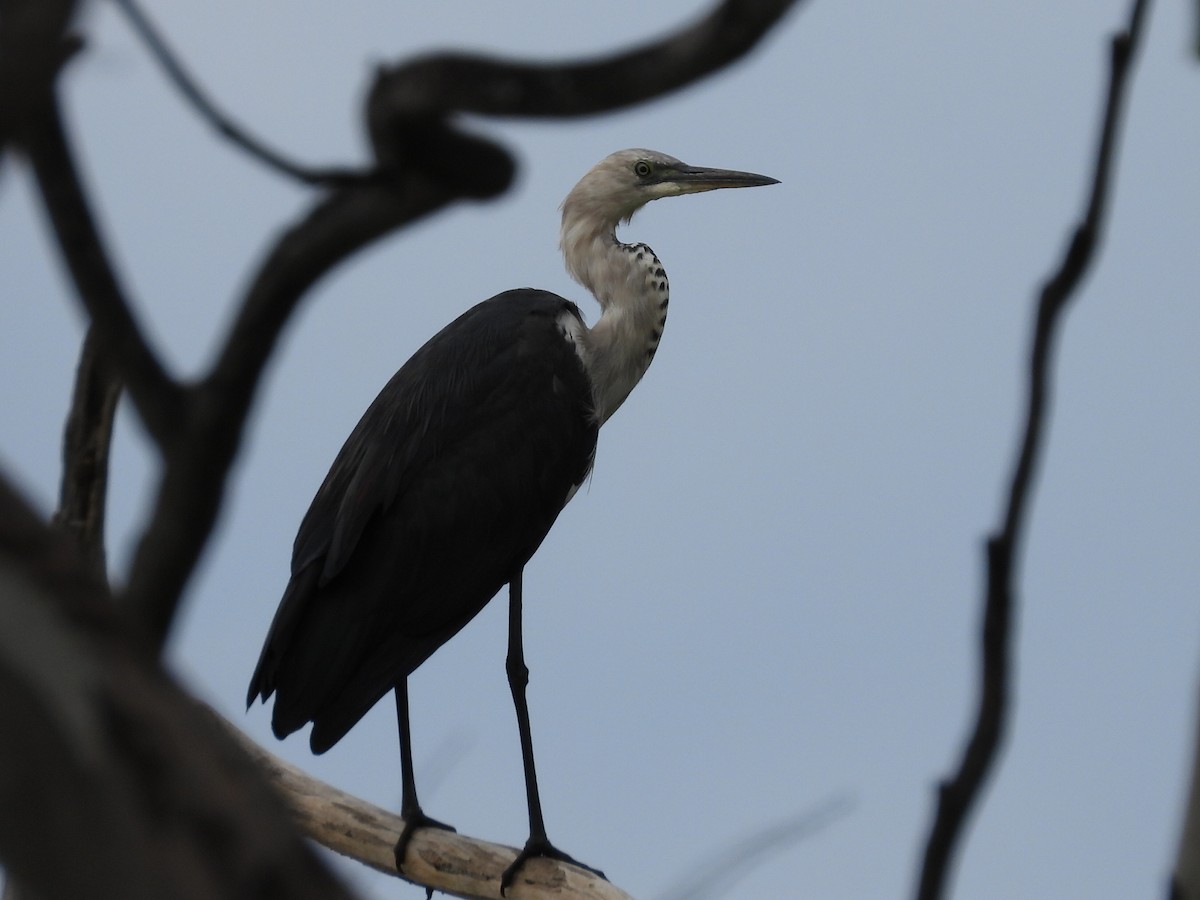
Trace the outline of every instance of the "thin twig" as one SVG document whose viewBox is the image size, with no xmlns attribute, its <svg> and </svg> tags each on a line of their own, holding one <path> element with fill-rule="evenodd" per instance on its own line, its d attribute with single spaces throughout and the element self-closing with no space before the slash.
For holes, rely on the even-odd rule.
<svg viewBox="0 0 1200 900">
<path fill-rule="evenodd" d="M 919 900 L 942 898 L 956 847 L 962 836 L 967 816 L 978 801 L 1004 735 L 1009 706 L 1011 667 L 1011 635 L 1015 601 L 1014 581 L 1023 528 L 1046 425 L 1054 345 L 1062 313 L 1091 264 L 1103 232 L 1117 136 L 1134 55 L 1142 34 L 1148 0 L 1134 0 L 1127 29 L 1112 38 L 1110 78 L 1102 128 L 1096 152 L 1090 197 L 1082 222 L 1077 226 L 1058 270 L 1045 282 L 1039 298 L 1030 355 L 1026 419 L 1001 528 L 986 541 L 987 585 L 982 634 L 981 691 L 976 722 L 956 774 L 940 785 L 936 815 L 928 837 L 917 892 Z"/>
<path fill-rule="evenodd" d="M 309 185 L 334 186 L 362 180 L 373 176 L 347 168 L 334 167 L 314 168 L 304 166 L 291 160 L 253 135 L 229 116 L 221 111 L 185 68 L 179 58 L 147 15 L 134 0 L 113 0 L 126 17 L 135 33 L 139 36 L 171 82 L 202 118 L 222 136 L 271 168 L 296 180 Z"/>
</svg>

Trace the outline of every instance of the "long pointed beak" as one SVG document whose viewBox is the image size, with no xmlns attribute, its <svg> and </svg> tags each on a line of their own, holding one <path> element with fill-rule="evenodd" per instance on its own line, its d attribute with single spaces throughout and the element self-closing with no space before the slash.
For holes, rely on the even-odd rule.
<svg viewBox="0 0 1200 900">
<path fill-rule="evenodd" d="M 728 188 L 737 188 L 778 184 L 779 180 L 768 176 L 733 170 L 687 166 L 679 166 L 666 179 L 678 185 L 682 194 Z"/>
</svg>

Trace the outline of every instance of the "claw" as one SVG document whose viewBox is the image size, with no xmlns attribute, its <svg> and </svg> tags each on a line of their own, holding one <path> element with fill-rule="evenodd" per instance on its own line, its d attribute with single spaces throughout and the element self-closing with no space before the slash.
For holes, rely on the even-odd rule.
<svg viewBox="0 0 1200 900">
<path fill-rule="evenodd" d="M 429 817 L 418 808 L 403 814 L 404 826 L 394 848 L 394 854 L 397 872 L 404 873 L 404 860 L 409 843 L 414 833 L 421 828 L 433 828 L 456 833 L 456 829 L 449 825 Z"/>
<path fill-rule="evenodd" d="M 556 848 L 545 838 L 536 839 L 531 837 L 514 860 L 505 870 L 501 878 L 501 895 L 506 896 L 507 889 L 511 886 L 518 872 L 527 860 L 538 857 L 549 858 L 584 869 L 607 881 L 606 877 L 602 871 L 582 863 Z"/>
</svg>

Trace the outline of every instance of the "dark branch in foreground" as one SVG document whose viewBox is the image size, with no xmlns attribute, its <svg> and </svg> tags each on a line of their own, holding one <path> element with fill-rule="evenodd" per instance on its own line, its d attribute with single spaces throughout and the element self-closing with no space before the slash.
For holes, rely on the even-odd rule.
<svg viewBox="0 0 1200 900">
<path fill-rule="evenodd" d="M 65 264 L 109 358 L 115 361 L 148 430 L 160 445 L 167 445 L 177 433 L 184 396 L 180 387 L 172 380 L 148 344 L 121 287 L 86 197 L 62 122 L 60 108 L 52 88 L 48 88 L 41 101 L 19 125 L 16 133 L 28 155 Z"/>
<path fill-rule="evenodd" d="M 439 209 L 458 197 L 448 189 L 405 174 L 387 185 L 359 185 L 338 190 L 318 202 L 304 219 L 281 236 L 260 266 L 211 373 L 191 390 L 190 431 L 196 443 L 169 454 L 150 520 L 136 551 L 126 591 L 126 598 L 157 642 L 165 639 L 181 592 L 210 532 L 219 509 L 227 473 L 235 457 L 261 375 L 288 320 L 309 289 L 342 261 L 368 244 Z"/>
<path fill-rule="evenodd" d="M 400 160 L 434 175 L 445 173 L 460 183 L 486 172 L 500 173 L 512 167 L 506 153 L 497 163 L 486 142 L 480 143 L 445 124 L 453 114 L 464 112 L 500 117 L 564 118 L 611 111 L 649 100 L 699 80 L 741 58 L 800 0 L 725 0 L 697 22 L 663 38 L 631 50 L 585 62 L 527 63 L 451 53 L 439 54 L 380 69 L 368 99 L 367 120 L 383 172 L 334 167 L 314 168 L 300 165 L 259 139 L 221 110 L 189 72 L 136 0 L 113 0 L 186 102 L 223 137 L 274 170 L 307 184 L 337 187 L 386 177 L 388 165 Z M 485 196 L 503 189 L 482 187 L 467 194 Z M 484 184 L 495 184 L 497 177 L 483 177 Z"/>
<path fill-rule="evenodd" d="M 76 540 L 82 554 L 98 579 L 106 579 L 104 526 L 106 505 L 108 464 L 113 424 L 121 388 L 115 369 L 104 356 L 99 338 L 92 327 L 84 338 L 63 443 L 63 468 L 59 507 L 54 516 L 55 523 Z"/>
<path fill-rule="evenodd" d="M 621 53 L 578 63 L 521 63 L 461 54 L 437 54 L 379 70 L 369 101 L 372 126 L 383 126 L 394 117 L 439 116 L 460 112 L 507 117 L 562 118 L 607 112 L 650 100 L 697 81 L 743 57 L 798 1 L 794 0 L 725 0 L 696 22 L 662 38 Z"/>
<path fill-rule="evenodd" d="M 303 842 L 291 833 L 283 806 L 263 782 L 261 772 L 222 729 L 172 681 L 82 560 L 74 540 L 44 524 L 0 477 L 0 705 L 6 726 L 0 730 L 0 856 L 10 877 L 36 898 L 122 897 L 126 900 L 229 900 L 286 897 L 311 900 L 348 900 L 349 896 Z"/>
<path fill-rule="evenodd" d="M 1117 136 L 1133 58 L 1143 31 L 1147 0 L 1134 0 L 1127 29 L 1112 38 L 1109 85 L 1102 128 L 1096 152 L 1090 198 L 1082 222 L 1076 227 L 1061 266 L 1043 286 L 1039 299 L 1030 357 L 1026 420 L 1000 531 L 992 535 L 986 544 L 987 584 L 982 635 L 982 680 L 977 718 L 956 774 L 939 786 L 936 816 L 928 838 L 917 893 L 918 900 L 934 900 L 944 895 L 949 869 L 967 817 L 979 798 L 1003 739 L 1009 704 L 1011 636 L 1015 593 L 1014 578 L 1033 479 L 1043 443 L 1055 340 L 1062 313 L 1093 260 L 1103 230 Z"/>
</svg>

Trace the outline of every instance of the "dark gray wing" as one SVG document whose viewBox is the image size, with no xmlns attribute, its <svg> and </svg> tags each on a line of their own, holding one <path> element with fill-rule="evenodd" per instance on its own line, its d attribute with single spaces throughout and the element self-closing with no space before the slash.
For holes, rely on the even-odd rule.
<svg viewBox="0 0 1200 900">
<path fill-rule="evenodd" d="M 314 751 L 330 747 L 388 690 L 463 627 L 533 555 L 574 488 L 590 471 L 597 435 L 590 388 L 584 369 L 561 324 L 563 315 L 579 317 L 578 309 L 563 298 L 538 290 L 510 291 L 477 305 L 433 337 L 389 381 L 350 435 L 305 516 L 294 545 L 291 577 L 250 685 L 248 701 L 276 693 L 273 727 L 281 737 L 312 721 Z"/>
</svg>

